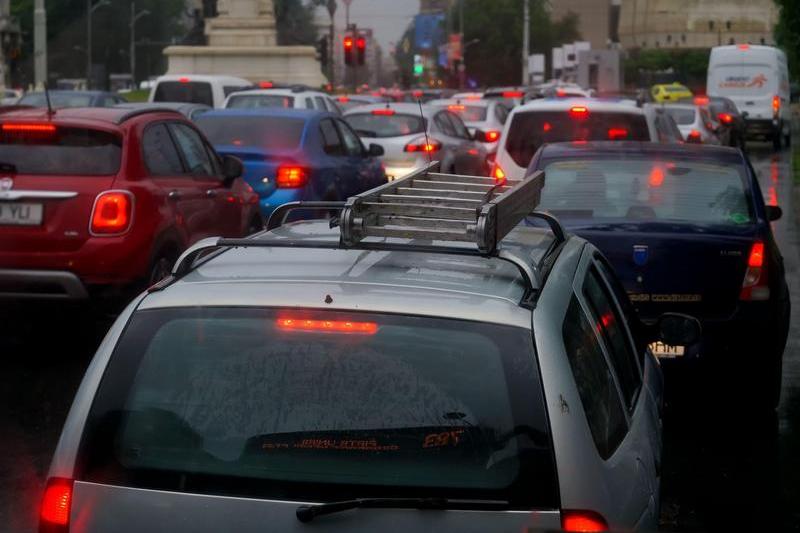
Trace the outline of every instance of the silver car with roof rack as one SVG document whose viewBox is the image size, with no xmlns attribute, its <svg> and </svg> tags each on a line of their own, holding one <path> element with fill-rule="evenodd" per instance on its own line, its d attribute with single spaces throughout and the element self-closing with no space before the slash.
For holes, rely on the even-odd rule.
<svg viewBox="0 0 800 533">
<path fill-rule="evenodd" d="M 517 226 L 538 202 L 544 179 L 540 172 L 519 182 L 437 173 L 432 166 L 342 202 L 299 202 L 281 207 L 272 216 L 268 231 L 246 239 L 207 238 L 183 253 L 168 277 L 134 300 L 114 324 L 87 371 L 65 425 L 51 468 L 41 511 L 43 531 L 310 531 L 504 531 L 653 529 L 657 526 L 661 452 L 661 373 L 646 343 L 656 337 L 671 343 L 691 343 L 698 334 L 696 320 L 668 314 L 651 331 L 642 328 L 604 258 L 586 241 L 565 234 L 556 219 L 539 212 L 551 230 Z M 295 209 L 335 210 L 331 220 L 281 223 Z"/>
</svg>

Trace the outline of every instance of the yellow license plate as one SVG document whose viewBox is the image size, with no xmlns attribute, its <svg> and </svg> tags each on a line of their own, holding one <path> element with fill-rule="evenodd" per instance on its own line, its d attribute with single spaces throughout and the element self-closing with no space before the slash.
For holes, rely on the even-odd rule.
<svg viewBox="0 0 800 533">
<path fill-rule="evenodd" d="M 668 359 L 682 357 L 685 353 L 685 346 L 674 346 L 665 344 L 661 342 L 654 342 L 649 345 L 652 352 L 656 357 L 663 359 Z"/>
</svg>

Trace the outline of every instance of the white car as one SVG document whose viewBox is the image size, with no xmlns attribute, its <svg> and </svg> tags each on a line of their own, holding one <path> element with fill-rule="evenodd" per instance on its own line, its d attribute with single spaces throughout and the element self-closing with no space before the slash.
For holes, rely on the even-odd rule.
<svg viewBox="0 0 800 533">
<path fill-rule="evenodd" d="M 509 114 L 510 110 L 500 99 L 465 99 L 454 98 L 430 101 L 429 105 L 436 106 L 450 111 L 458 115 L 466 125 L 471 135 L 476 136 L 476 140 L 482 143 L 488 154 L 495 154 L 499 144 L 501 132 Z"/>
<path fill-rule="evenodd" d="M 263 88 L 240 91 L 229 95 L 222 106 L 227 109 L 259 108 L 278 107 L 302 109 L 313 109 L 331 112 L 341 116 L 341 110 L 332 98 L 324 92 L 311 89 L 305 86 L 299 85 L 286 88 Z"/>
<path fill-rule="evenodd" d="M 717 145 L 721 144 L 720 140 L 716 132 L 719 128 L 718 124 L 711 116 L 706 107 L 690 104 L 670 104 L 664 106 L 665 111 L 673 118 L 678 126 L 685 141 L 689 143 Z"/>
<path fill-rule="evenodd" d="M 148 102 L 173 102 L 201 104 L 216 108 L 220 108 L 228 95 L 232 93 L 252 86 L 251 82 L 242 78 L 218 75 L 180 74 L 159 76 L 151 88 Z"/>
<path fill-rule="evenodd" d="M 496 179 L 521 180 L 525 175 L 525 171 L 534 153 L 545 143 L 576 141 L 624 140 L 664 142 L 678 142 L 682 140 L 674 123 L 667 114 L 652 106 L 638 107 L 630 102 L 595 99 L 544 99 L 531 101 L 512 110 L 505 124 L 492 173 Z"/>
</svg>

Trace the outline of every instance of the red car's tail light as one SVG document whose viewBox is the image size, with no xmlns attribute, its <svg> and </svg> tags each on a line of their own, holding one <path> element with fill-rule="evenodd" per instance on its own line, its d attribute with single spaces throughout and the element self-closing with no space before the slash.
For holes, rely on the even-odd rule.
<svg viewBox="0 0 800 533">
<path fill-rule="evenodd" d="M 650 187 L 654 188 L 658 188 L 662 186 L 665 177 L 664 170 L 660 167 L 656 166 L 650 171 L 648 182 Z"/>
<path fill-rule="evenodd" d="M 282 165 L 278 167 L 276 177 L 276 183 L 278 188 L 303 188 L 308 182 L 308 173 L 306 169 L 302 167 L 294 165 Z"/>
<path fill-rule="evenodd" d="M 40 531 L 57 532 L 67 532 L 69 529 L 69 522 L 73 491 L 73 480 L 62 478 L 49 478 L 47 483 L 40 506 Z"/>
<path fill-rule="evenodd" d="M 566 532 L 604 532 L 608 531 L 608 525 L 604 518 L 597 512 L 591 511 L 561 510 L 561 522 L 562 530 Z"/>
<path fill-rule="evenodd" d="M 767 264 L 765 261 L 765 244 L 761 241 L 755 241 L 752 246 L 748 258 L 747 266 L 740 294 L 740 299 L 747 301 L 761 301 L 770 299 L 770 293 Z"/>
<path fill-rule="evenodd" d="M 324 320 L 300 318 L 288 317 L 277 318 L 276 324 L 277 328 L 284 331 L 320 332 L 343 333 L 370 335 L 375 334 L 378 330 L 378 325 L 374 322 L 367 322 L 336 320 Z"/>
<path fill-rule="evenodd" d="M 741 50 L 749 50 L 750 47 L 749 44 L 739 44 L 738 47 Z"/>
<path fill-rule="evenodd" d="M 123 234 L 129 230 L 132 222 L 134 197 L 129 191 L 117 190 L 101 192 L 95 199 L 90 220 L 90 233 L 94 235 L 110 236 Z"/>
</svg>

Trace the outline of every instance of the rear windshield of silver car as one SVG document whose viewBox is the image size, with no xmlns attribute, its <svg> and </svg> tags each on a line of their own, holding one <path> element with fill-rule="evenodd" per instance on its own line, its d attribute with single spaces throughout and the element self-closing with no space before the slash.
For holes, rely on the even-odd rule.
<svg viewBox="0 0 800 533">
<path fill-rule="evenodd" d="M 695 121 L 696 110 L 693 108 L 681 108 L 667 107 L 666 110 L 675 121 L 679 125 L 689 125 L 694 123 Z"/>
<path fill-rule="evenodd" d="M 248 108 L 292 108 L 294 105 L 294 97 L 290 96 L 275 94 L 245 94 L 239 95 L 233 94 L 229 99 L 225 108 L 247 109 Z"/>
<path fill-rule="evenodd" d="M 275 150 L 292 150 L 297 148 L 300 144 L 306 123 L 304 119 L 297 118 L 262 116 L 224 116 L 209 114 L 204 114 L 196 119 L 196 124 L 203 132 L 211 143 L 216 146 L 231 146 L 254 147 Z"/>
<path fill-rule="evenodd" d="M 176 308 L 140 311 L 132 318 L 109 363 L 90 413 L 80 453 L 80 479 L 101 483 L 195 493 L 245 495 L 274 499 L 326 501 L 358 497 L 444 497 L 503 501 L 522 509 L 559 507 L 552 448 L 530 329 L 448 319 L 353 312 L 263 308 Z"/>
<path fill-rule="evenodd" d="M 152 101 L 159 102 L 173 102 L 194 103 L 205 104 L 213 108 L 214 104 L 211 84 L 207 82 L 185 81 L 162 81 L 157 84 L 154 96 Z"/>
<path fill-rule="evenodd" d="M 575 106 L 572 110 L 556 111 L 532 111 L 516 113 L 509 128 L 506 144 L 506 149 L 512 159 L 521 167 L 527 167 L 533 155 L 539 147 L 546 143 L 577 141 L 624 140 L 633 141 L 651 141 L 645 117 L 641 114 L 618 112 L 594 112 L 586 106 Z"/>
<path fill-rule="evenodd" d="M 0 129 L 0 164 L 10 165 L 13 172 L 21 174 L 44 175 L 111 175 L 119 172 L 122 150 L 122 140 L 117 134 L 93 129 L 73 127 L 64 127 L 49 123 L 19 123 L 5 122 Z"/>
<path fill-rule="evenodd" d="M 361 113 L 349 115 L 344 118 L 353 129 L 361 136 L 375 138 L 380 138 L 399 137 L 414 134 L 424 133 L 425 120 L 418 115 L 396 114 L 388 112 L 384 113 L 380 110 L 370 113 Z"/>
</svg>

